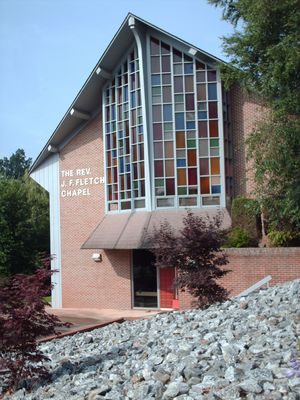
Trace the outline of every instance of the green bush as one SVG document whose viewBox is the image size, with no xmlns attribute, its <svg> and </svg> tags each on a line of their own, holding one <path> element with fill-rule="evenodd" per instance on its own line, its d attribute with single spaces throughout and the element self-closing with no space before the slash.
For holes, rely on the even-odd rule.
<svg viewBox="0 0 300 400">
<path fill-rule="evenodd" d="M 227 236 L 227 239 L 225 243 L 224 247 L 230 248 L 231 247 L 237 248 L 248 247 L 257 247 L 258 243 L 259 242 L 252 237 L 251 236 L 247 230 L 239 227 L 235 227 L 230 230 Z"/>
<path fill-rule="evenodd" d="M 270 230 L 268 233 L 268 237 L 272 246 L 275 247 L 286 247 L 295 245 L 299 245 L 300 236 L 299 233 L 297 233 L 289 231 L 283 231 L 277 230 L 273 229 L 275 230 Z"/>
</svg>

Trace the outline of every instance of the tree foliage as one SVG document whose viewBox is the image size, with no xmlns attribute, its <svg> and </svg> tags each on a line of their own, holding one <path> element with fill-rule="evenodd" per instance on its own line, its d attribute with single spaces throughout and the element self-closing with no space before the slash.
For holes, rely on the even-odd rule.
<svg viewBox="0 0 300 400">
<path fill-rule="evenodd" d="M 15 153 L 12 154 L 10 158 L 5 157 L 2 159 L 0 159 L 0 177 L 10 178 L 17 179 L 23 177 L 30 167 L 32 160 L 31 158 L 26 158 L 25 151 L 22 149 L 17 149 Z"/>
<path fill-rule="evenodd" d="M 182 290 L 187 290 L 196 300 L 195 305 L 202 308 L 214 303 L 223 301 L 228 297 L 228 293 L 226 289 L 219 285 L 217 281 L 230 271 L 221 268 L 228 263 L 227 256 L 222 252 L 221 247 L 223 243 L 223 235 L 220 229 L 221 223 L 221 219 L 220 215 L 212 219 L 195 216 L 192 212 L 188 212 L 183 221 L 183 227 L 177 235 L 168 222 L 161 223 L 159 228 L 155 230 L 150 240 L 152 244 L 152 251 L 156 258 L 156 266 L 160 268 L 169 267 L 176 267 L 178 274 L 174 282 L 175 286 Z"/>
<path fill-rule="evenodd" d="M 49 284 L 51 273 L 48 265 L 43 268 L 39 269 L 32 275 L 25 275 L 19 274 L 9 278 L 2 278 L 0 281 L 0 375 L 2 390 L 15 389 L 26 379 L 31 378 L 44 377 L 48 376 L 47 369 L 40 363 L 48 360 L 37 346 L 37 338 L 43 336 L 47 336 L 55 333 L 55 329 L 63 325 L 56 316 L 47 313 L 42 298 L 48 295 L 49 291 Z"/>
<path fill-rule="evenodd" d="M 21 177 L 15 178 L 15 176 L 8 177 L 10 171 L 26 171 L 24 162 L 25 158 L 21 158 L 21 163 L 18 167 L 15 163 L 12 167 L 7 166 L 7 170 L 0 178 L 0 275 L 5 275 L 7 276 L 18 273 L 32 273 L 40 264 L 40 257 L 41 253 L 49 254 L 49 242 L 50 238 L 49 225 L 49 213 L 48 196 L 45 190 L 43 189 L 29 177 L 27 172 Z M 20 159 L 12 156 L 10 159 Z"/>
<path fill-rule="evenodd" d="M 235 30 L 233 34 L 223 39 L 225 53 L 229 56 L 231 62 L 228 67 L 223 68 L 223 76 L 227 86 L 237 81 L 245 88 L 261 96 L 269 107 L 269 118 L 257 124 L 256 128 L 248 140 L 248 157 L 253 159 L 256 182 L 256 194 L 262 209 L 268 218 L 269 227 L 279 232 L 292 232 L 296 233 L 300 231 L 300 180 L 299 176 L 300 156 L 300 31 L 300 0 L 208 0 L 212 5 L 223 7 L 223 18 L 234 25 Z"/>
</svg>

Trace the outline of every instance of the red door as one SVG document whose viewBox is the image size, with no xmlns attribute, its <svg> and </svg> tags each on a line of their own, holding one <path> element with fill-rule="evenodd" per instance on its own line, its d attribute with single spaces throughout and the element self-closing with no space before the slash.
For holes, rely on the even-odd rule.
<svg viewBox="0 0 300 400">
<path fill-rule="evenodd" d="M 160 274 L 160 308 L 172 308 L 172 302 L 175 297 L 175 290 L 173 287 L 173 283 L 175 276 L 175 268 L 167 267 L 169 268 L 160 268 L 159 272 Z"/>
</svg>

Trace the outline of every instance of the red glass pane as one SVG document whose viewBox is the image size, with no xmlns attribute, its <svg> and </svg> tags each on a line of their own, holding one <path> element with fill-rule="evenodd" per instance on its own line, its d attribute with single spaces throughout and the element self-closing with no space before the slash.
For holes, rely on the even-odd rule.
<svg viewBox="0 0 300 400">
<path fill-rule="evenodd" d="M 177 132 L 176 135 L 176 147 L 179 148 L 185 148 L 185 133 L 183 132 Z"/>
<path fill-rule="evenodd" d="M 154 161 L 155 171 L 155 176 L 158 177 L 162 177 L 164 176 L 163 167 L 163 161 Z"/>
<path fill-rule="evenodd" d="M 130 174 L 126 174 L 127 185 L 127 189 L 131 189 L 131 183 Z"/>
<path fill-rule="evenodd" d="M 133 161 L 137 161 L 137 145 L 132 146 L 133 148 Z"/>
<path fill-rule="evenodd" d="M 174 154 L 173 146 L 173 142 L 171 141 L 169 142 L 165 142 L 165 158 L 173 158 Z"/>
<path fill-rule="evenodd" d="M 195 168 L 191 168 L 193 169 L 188 169 L 188 183 L 190 186 L 195 185 L 197 185 L 197 169 Z"/>
<path fill-rule="evenodd" d="M 125 188 L 125 182 L 124 175 L 122 175 L 120 176 L 121 182 L 121 190 L 124 190 Z"/>
<path fill-rule="evenodd" d="M 144 179 L 145 175 L 144 170 L 144 162 L 140 162 L 142 163 L 139 163 L 140 169 L 140 178 L 143 179 Z"/>
<path fill-rule="evenodd" d="M 144 197 L 145 195 L 145 182 L 143 179 L 140 183 L 141 193 L 141 197 Z"/>
<path fill-rule="evenodd" d="M 144 144 L 140 144 L 139 147 L 139 159 L 140 161 L 144 160 Z"/>
<path fill-rule="evenodd" d="M 200 175 L 209 175 L 209 159 L 207 158 L 204 158 L 200 159 Z"/>
<path fill-rule="evenodd" d="M 161 140 L 162 138 L 162 124 L 153 124 L 153 130 L 154 140 Z"/>
<path fill-rule="evenodd" d="M 207 177 L 203 178 L 200 179 L 201 194 L 208 194 L 210 193 L 210 189 L 209 178 Z"/>
<path fill-rule="evenodd" d="M 218 117 L 217 102 L 209 102 L 209 118 L 216 118 Z"/>
<path fill-rule="evenodd" d="M 159 41 L 157 39 L 153 38 L 152 37 L 150 43 L 152 44 L 150 45 L 151 49 L 151 54 L 154 55 L 158 55 L 159 53 Z"/>
<path fill-rule="evenodd" d="M 217 137 L 219 136 L 218 131 L 218 121 L 209 121 L 209 125 L 210 137 Z"/>
<path fill-rule="evenodd" d="M 175 193 L 175 180 L 173 179 L 166 179 L 166 195 L 174 195 Z"/>
<path fill-rule="evenodd" d="M 166 161 L 165 162 L 165 166 L 166 176 L 169 177 L 173 177 L 174 175 L 174 161 L 172 160 L 168 160 Z"/>
<path fill-rule="evenodd" d="M 170 56 L 163 56 L 162 59 L 162 72 L 169 72 L 171 71 Z"/>
<path fill-rule="evenodd" d="M 199 137 L 206 137 L 208 136 L 207 129 L 207 122 L 205 121 L 200 121 L 202 122 L 198 122 L 198 133 Z"/>
<path fill-rule="evenodd" d="M 137 165 L 135 162 L 133 165 L 133 171 L 134 179 L 138 179 L 138 176 Z"/>
<path fill-rule="evenodd" d="M 201 70 L 205 69 L 205 64 L 202 63 L 198 61 L 196 61 L 196 70 Z"/>
<path fill-rule="evenodd" d="M 188 150 L 188 166 L 196 166 L 196 150 Z"/>
<path fill-rule="evenodd" d="M 154 143 L 154 158 L 156 159 L 163 158 L 163 143 L 161 142 L 157 142 L 159 143 Z"/>
<path fill-rule="evenodd" d="M 193 111 L 195 109 L 194 100 L 194 95 L 192 94 L 188 94 L 184 97 L 186 97 L 186 110 L 189 111 Z"/>
<path fill-rule="evenodd" d="M 193 76 L 185 76 L 185 91 L 188 92 L 194 92 L 194 89 Z"/>
</svg>

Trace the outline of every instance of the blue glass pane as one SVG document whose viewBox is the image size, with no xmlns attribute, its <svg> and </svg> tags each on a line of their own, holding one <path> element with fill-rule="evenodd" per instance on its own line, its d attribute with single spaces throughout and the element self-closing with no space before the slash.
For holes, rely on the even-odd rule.
<svg viewBox="0 0 300 400">
<path fill-rule="evenodd" d="M 110 131 L 110 124 L 108 123 L 106 123 L 106 133 L 109 133 Z"/>
<path fill-rule="evenodd" d="M 113 158 L 117 157 L 117 151 L 116 150 L 112 150 L 112 156 Z"/>
<path fill-rule="evenodd" d="M 193 63 L 187 63 L 189 64 L 184 64 L 184 73 L 187 74 L 192 74 L 193 72 Z"/>
<path fill-rule="evenodd" d="M 124 171 L 124 160 L 125 159 L 121 158 L 120 157 L 119 162 L 120 173 L 123 173 Z"/>
<path fill-rule="evenodd" d="M 188 121 L 186 125 L 186 127 L 188 130 L 191 129 L 195 129 L 196 128 L 195 123 L 194 121 Z"/>
<path fill-rule="evenodd" d="M 128 86 L 125 86 L 123 89 L 123 101 L 126 102 L 128 101 Z"/>
<path fill-rule="evenodd" d="M 163 108 L 163 117 L 164 121 L 172 121 L 172 105 L 164 105 Z"/>
<path fill-rule="evenodd" d="M 217 194 L 221 193 L 221 186 L 219 185 L 213 185 L 212 188 L 212 194 Z"/>
<path fill-rule="evenodd" d="M 207 112 L 205 111 L 200 111 L 202 112 L 198 112 L 198 119 L 200 120 L 207 119 Z"/>
<path fill-rule="evenodd" d="M 115 120 L 116 118 L 115 105 L 112 105 L 111 108 L 111 112 L 112 120 Z"/>
<path fill-rule="evenodd" d="M 152 85 L 152 86 L 159 85 L 160 85 L 161 82 L 160 75 L 152 75 L 151 79 Z"/>
<path fill-rule="evenodd" d="M 175 122 L 176 130 L 180 130 L 184 129 L 184 113 L 178 113 L 176 114 L 175 115 Z"/>
<path fill-rule="evenodd" d="M 123 138 L 123 131 L 119 131 L 118 134 L 118 136 L 120 139 Z"/>
<path fill-rule="evenodd" d="M 127 164 L 126 167 L 126 172 L 130 172 L 130 164 Z"/>
<path fill-rule="evenodd" d="M 132 62 L 130 64 L 130 72 L 134 72 L 135 70 L 135 64 L 136 63 Z"/>
<path fill-rule="evenodd" d="M 132 93 L 131 94 L 131 106 L 132 108 L 136 107 L 136 99 L 135 92 L 134 92 Z"/>
<path fill-rule="evenodd" d="M 184 159 L 177 159 L 177 167 L 185 167 L 186 165 L 186 160 Z"/>
<path fill-rule="evenodd" d="M 217 87 L 215 83 L 210 83 L 212 84 L 208 84 L 208 99 L 211 100 L 217 100 Z"/>
<path fill-rule="evenodd" d="M 138 127 L 138 131 L 139 135 L 141 133 L 143 133 L 143 126 L 141 125 L 139 126 Z"/>
<path fill-rule="evenodd" d="M 111 147 L 111 137 L 112 136 L 108 135 L 106 137 L 106 145 L 107 149 L 110 149 Z"/>
</svg>

